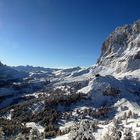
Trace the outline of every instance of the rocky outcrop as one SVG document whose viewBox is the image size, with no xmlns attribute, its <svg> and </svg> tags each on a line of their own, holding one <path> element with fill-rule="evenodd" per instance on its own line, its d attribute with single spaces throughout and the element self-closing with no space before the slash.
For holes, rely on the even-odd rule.
<svg viewBox="0 0 140 140">
<path fill-rule="evenodd" d="M 110 105 L 110 103 L 115 102 L 118 98 L 118 97 L 122 96 L 123 90 L 124 92 L 124 87 L 122 83 L 117 79 L 112 76 L 106 75 L 108 76 L 101 76 L 90 81 L 89 85 L 87 86 L 90 86 L 91 91 L 88 93 L 91 93 L 91 96 L 94 104 L 95 104 L 94 106 L 98 107 L 106 105 Z"/>
<path fill-rule="evenodd" d="M 140 69 L 140 19 L 133 24 L 131 25 L 125 25 L 116 29 L 113 33 L 110 34 L 103 44 L 101 52 L 101 55 L 97 63 L 98 67 L 107 67 L 112 69 L 114 73 L 115 72 L 118 73 L 123 72 L 132 71 Z"/>
</svg>

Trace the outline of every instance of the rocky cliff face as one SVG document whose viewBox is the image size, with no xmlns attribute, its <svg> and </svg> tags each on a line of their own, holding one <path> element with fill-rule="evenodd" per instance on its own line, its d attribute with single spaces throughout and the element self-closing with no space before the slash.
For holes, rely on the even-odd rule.
<svg viewBox="0 0 140 140">
<path fill-rule="evenodd" d="M 116 73 L 132 71 L 140 69 L 140 19 L 133 24 L 131 25 L 125 25 L 116 29 L 113 33 L 110 34 L 103 44 L 102 48 L 101 55 L 97 63 L 98 67 L 100 67 L 105 68 L 103 67 L 111 68 L 113 72 L 117 72 Z"/>
</svg>

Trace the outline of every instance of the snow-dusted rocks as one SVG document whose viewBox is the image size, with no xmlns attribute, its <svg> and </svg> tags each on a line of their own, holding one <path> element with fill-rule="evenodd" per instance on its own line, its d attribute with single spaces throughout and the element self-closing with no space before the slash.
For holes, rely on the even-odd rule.
<svg viewBox="0 0 140 140">
<path fill-rule="evenodd" d="M 89 94 L 89 96 L 91 96 L 93 101 L 93 105 L 94 103 L 97 107 L 105 105 L 112 104 L 113 101 L 117 101 L 116 100 L 120 95 L 124 89 L 123 84 L 118 80 L 112 76 L 106 75 L 108 76 L 100 76 L 96 78 L 94 78 L 89 82 L 88 86 L 85 87 L 79 90 L 79 92 L 83 92 L 84 93 Z"/>
<path fill-rule="evenodd" d="M 112 69 L 112 72 L 120 73 L 122 72 L 133 71 L 139 69 L 140 69 L 140 59 L 139 55 L 140 51 L 140 19 L 138 22 L 137 20 L 134 24 L 130 25 L 125 25 L 116 29 L 113 33 L 111 33 L 107 39 L 103 44 L 101 55 L 98 61 L 98 66 L 105 67 L 109 67 L 107 68 Z"/>
</svg>

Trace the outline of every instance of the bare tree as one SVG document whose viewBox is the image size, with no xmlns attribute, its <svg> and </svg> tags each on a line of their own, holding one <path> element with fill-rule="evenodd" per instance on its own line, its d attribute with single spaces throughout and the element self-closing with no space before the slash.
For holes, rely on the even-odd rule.
<svg viewBox="0 0 140 140">
<path fill-rule="evenodd" d="M 4 135 L 4 133 L 1 127 L 0 130 L 0 140 L 5 140 Z"/>
<path fill-rule="evenodd" d="M 113 126 L 115 127 L 112 127 L 109 131 L 109 128 L 107 132 L 103 137 L 103 140 L 120 140 L 122 136 L 121 130 L 120 132 L 117 128 L 118 127 Z"/>
<path fill-rule="evenodd" d="M 132 117 L 132 112 L 131 109 L 128 113 L 128 118 Z"/>
<path fill-rule="evenodd" d="M 124 132 L 123 140 L 134 140 L 133 134 L 132 133 L 132 129 L 128 128 L 126 128 Z"/>
<path fill-rule="evenodd" d="M 136 140 L 140 140 L 140 132 L 137 132 L 136 135 Z"/>
<path fill-rule="evenodd" d="M 25 136 L 23 134 L 19 133 L 16 138 L 15 140 L 25 140 Z"/>
<path fill-rule="evenodd" d="M 30 140 L 42 140 L 41 135 L 37 128 L 32 128 L 30 132 L 29 139 Z"/>
</svg>

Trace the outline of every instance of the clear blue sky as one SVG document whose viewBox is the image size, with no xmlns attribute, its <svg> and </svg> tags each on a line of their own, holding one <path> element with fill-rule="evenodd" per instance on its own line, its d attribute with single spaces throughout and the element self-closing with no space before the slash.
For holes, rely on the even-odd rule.
<svg viewBox="0 0 140 140">
<path fill-rule="evenodd" d="M 84 66 L 89 66 L 96 63 L 97 58 L 99 57 L 100 53 L 101 46 L 106 37 L 118 26 L 128 23 L 134 23 L 132 22 L 140 18 L 140 0 L 0 0 L 0 60 L 8 65 L 30 65 L 50 67 L 61 67 Z"/>
</svg>

